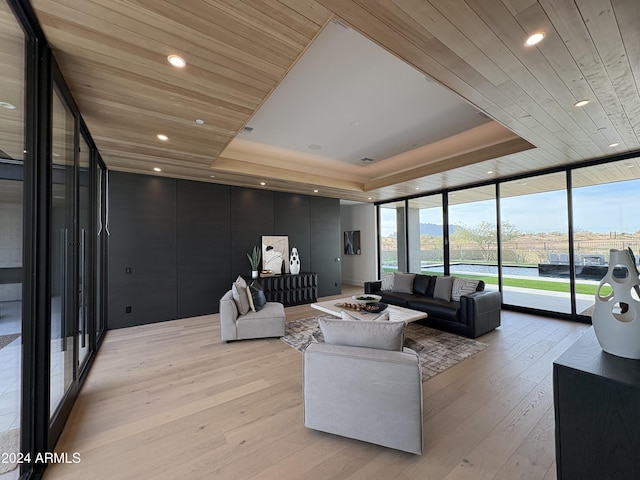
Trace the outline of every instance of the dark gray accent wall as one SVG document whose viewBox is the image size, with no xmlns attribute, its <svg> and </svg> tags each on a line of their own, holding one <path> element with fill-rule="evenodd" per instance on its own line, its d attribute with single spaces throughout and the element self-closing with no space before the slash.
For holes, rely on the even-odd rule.
<svg viewBox="0 0 640 480">
<path fill-rule="evenodd" d="M 318 272 L 318 293 L 323 296 L 341 293 L 339 256 L 341 248 L 339 200 L 325 198 L 118 172 L 110 172 L 109 302 L 108 328 L 111 329 L 218 312 L 220 299 L 238 275 L 250 276 L 250 268 L 246 255 L 255 245 L 260 247 L 262 235 L 288 235 L 290 248 L 297 247 L 300 253 L 302 270 Z"/>
<path fill-rule="evenodd" d="M 231 193 L 230 187 L 191 181 L 177 181 L 177 311 L 179 317 L 204 315 L 218 310 L 218 299 L 216 293 L 228 287 L 228 280 L 231 275 L 231 266 L 227 259 L 231 247 L 230 217 Z"/>
<path fill-rule="evenodd" d="M 266 190 L 231 188 L 231 212 L 230 225 L 232 242 L 230 251 L 231 267 L 232 274 L 250 277 L 251 273 L 251 268 L 247 258 L 247 252 L 251 252 L 254 246 L 261 248 L 261 235 L 274 235 L 274 193 Z"/>
<path fill-rule="evenodd" d="M 340 294 L 341 290 L 341 263 L 340 208 L 339 201 L 333 199 L 318 197 L 310 197 L 310 206 L 311 252 L 311 264 L 319 277 L 318 297 Z M 335 218 L 338 224 L 336 233 Z"/>
<path fill-rule="evenodd" d="M 176 318 L 177 314 L 176 229 L 176 180 L 157 177 L 110 172 L 109 215 L 109 294 L 108 298 L 109 314 L 108 325 L 110 329 L 155 322 Z M 127 306 L 132 310 L 127 313 Z"/>
<path fill-rule="evenodd" d="M 280 192 L 276 192 L 274 198 L 274 212 L 275 220 L 274 235 L 289 235 L 289 249 L 296 247 L 300 255 L 301 271 L 314 271 L 311 267 L 311 233 L 310 210 L 310 197 L 302 195 L 291 194 Z"/>
</svg>

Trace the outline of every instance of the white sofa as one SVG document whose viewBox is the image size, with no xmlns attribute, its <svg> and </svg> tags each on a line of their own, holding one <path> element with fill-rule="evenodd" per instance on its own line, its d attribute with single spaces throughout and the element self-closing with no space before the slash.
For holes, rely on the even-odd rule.
<svg viewBox="0 0 640 480">
<path fill-rule="evenodd" d="M 238 309 L 234 300 L 232 290 L 229 290 L 220 300 L 220 306 L 219 310 L 220 318 L 220 326 L 221 340 L 225 342 L 236 340 L 271 337 L 282 337 L 285 333 L 285 316 L 284 307 L 281 303 L 273 302 L 267 302 L 260 310 L 255 312 L 250 310 L 247 314 L 240 315 Z"/>
<path fill-rule="evenodd" d="M 402 347 L 404 322 L 376 322 L 332 320 L 327 323 L 342 322 L 332 325 L 341 330 L 337 335 L 327 335 L 321 318 L 320 324 L 326 343 L 311 343 L 304 352 L 304 425 L 309 428 L 360 440 L 420 455 L 423 449 L 423 421 L 422 374 L 418 356 L 413 350 Z M 380 340 L 380 336 L 396 335 L 400 330 L 400 338 L 389 348 L 389 343 Z M 353 335 L 345 330 L 353 329 Z"/>
</svg>

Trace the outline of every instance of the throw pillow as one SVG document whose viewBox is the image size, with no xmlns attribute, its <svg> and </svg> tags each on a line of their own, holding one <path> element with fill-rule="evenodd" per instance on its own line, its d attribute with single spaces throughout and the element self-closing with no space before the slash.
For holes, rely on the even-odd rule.
<svg viewBox="0 0 640 480">
<path fill-rule="evenodd" d="M 250 306 L 248 298 L 246 282 L 240 275 L 232 285 L 232 294 L 240 315 L 245 315 L 250 310 Z"/>
<path fill-rule="evenodd" d="M 255 309 L 254 311 L 258 311 L 262 309 L 266 303 L 266 299 L 263 288 L 260 283 L 255 281 L 250 285 L 249 290 L 251 294 L 253 304 Z"/>
<path fill-rule="evenodd" d="M 394 273 L 394 281 L 393 292 L 402 293 L 413 293 L 413 288 L 414 280 L 417 274 L 401 273 Z"/>
<path fill-rule="evenodd" d="M 249 303 L 250 310 L 254 312 L 256 312 L 257 311 L 254 304 L 250 286 L 248 286 L 247 289 L 247 295 Z"/>
<path fill-rule="evenodd" d="M 384 350 L 403 351 L 404 335 L 405 322 L 397 322 L 348 321 L 337 319 L 318 318 L 318 320 L 325 343 L 339 345 L 380 349 Z"/>
<path fill-rule="evenodd" d="M 386 272 L 381 275 L 381 281 L 382 283 L 381 287 L 381 291 L 391 291 L 393 290 L 394 282 L 394 272 Z"/>
<path fill-rule="evenodd" d="M 460 301 L 460 297 L 463 295 L 467 295 L 475 292 L 480 281 L 476 280 L 466 279 L 455 277 L 452 286 L 451 299 L 455 301 Z"/>
<path fill-rule="evenodd" d="M 414 293 L 421 295 L 426 296 L 429 289 L 429 286 L 432 281 L 434 281 L 434 277 L 427 275 L 421 275 L 416 275 L 414 280 L 413 289 Z"/>
<path fill-rule="evenodd" d="M 446 276 L 437 276 L 436 280 L 434 292 L 434 298 L 441 299 L 447 301 L 451 301 L 451 295 L 453 280 L 454 277 Z"/>
</svg>

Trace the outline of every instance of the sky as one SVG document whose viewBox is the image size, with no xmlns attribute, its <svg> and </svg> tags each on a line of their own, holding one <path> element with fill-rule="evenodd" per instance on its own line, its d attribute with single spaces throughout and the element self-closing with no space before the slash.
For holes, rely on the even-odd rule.
<svg viewBox="0 0 640 480">
<path fill-rule="evenodd" d="M 640 230 L 640 180 L 627 181 L 577 188 L 573 189 L 574 219 L 574 231 L 588 231 L 596 233 L 623 232 L 632 233 Z M 501 214 L 503 220 L 515 225 L 524 233 L 541 233 L 558 232 L 567 233 L 566 191 L 555 191 L 532 195 L 504 198 L 501 203 Z M 468 204 L 454 205 L 450 206 L 450 220 L 455 225 L 476 225 L 482 221 L 495 221 L 495 205 L 493 201 L 484 201 Z M 382 209 L 381 220 L 383 237 L 396 231 L 395 215 L 392 210 Z M 438 209 L 421 210 L 420 223 L 442 224 L 441 214 Z"/>
</svg>

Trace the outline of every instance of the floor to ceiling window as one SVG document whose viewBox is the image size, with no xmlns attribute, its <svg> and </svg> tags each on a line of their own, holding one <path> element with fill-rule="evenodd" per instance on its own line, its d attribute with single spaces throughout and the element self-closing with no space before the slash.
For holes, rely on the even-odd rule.
<svg viewBox="0 0 640 480">
<path fill-rule="evenodd" d="M 380 265 L 381 273 L 388 271 L 407 272 L 405 209 L 405 201 L 385 203 L 379 207 L 379 230 L 380 252 Z"/>
<path fill-rule="evenodd" d="M 78 157 L 78 220 L 79 226 L 78 237 L 78 265 L 77 269 L 78 275 L 78 330 L 79 340 L 78 365 L 82 366 L 88 355 L 90 348 L 89 322 L 92 317 L 91 307 L 93 303 L 93 296 L 94 278 L 92 274 L 92 258 L 93 248 L 92 235 L 93 205 L 91 197 L 92 188 L 91 165 L 91 150 L 84 136 L 80 135 L 80 145 Z"/>
<path fill-rule="evenodd" d="M 73 358 L 74 350 L 74 333 L 76 329 L 74 310 L 76 301 L 74 284 L 75 278 L 75 248 L 76 242 L 74 224 L 75 158 L 75 120 L 66 107 L 59 93 L 55 89 L 53 97 L 52 132 L 52 194 L 51 203 L 52 207 L 51 236 L 51 324 L 50 379 L 50 414 L 53 419 L 65 395 L 73 384 L 74 368 Z"/>
<path fill-rule="evenodd" d="M 640 256 L 640 217 L 636 208 L 640 183 L 640 162 L 637 158 L 572 170 L 572 187 L 574 230 L 574 253 L 576 261 L 577 314 L 590 315 L 594 302 L 595 289 L 607 271 L 610 249 L 626 249 L 631 248 L 637 260 Z"/>
<path fill-rule="evenodd" d="M 409 269 L 413 273 L 443 274 L 483 279 L 488 289 L 501 289 L 503 305 L 508 307 L 541 310 L 582 321 L 589 321 L 598 284 L 609 268 L 609 249 L 631 249 L 640 266 L 640 219 L 635 208 L 637 193 L 640 189 L 640 157 L 626 156 L 580 166 L 576 165 L 525 177 L 451 191 L 379 204 L 381 255 L 381 271 Z M 442 232 L 443 214 L 448 221 L 448 230 Z"/>
<path fill-rule="evenodd" d="M 52 450 L 65 422 L 96 348 L 96 331 L 103 331 L 105 326 L 103 313 L 105 249 L 104 234 L 96 231 L 103 211 L 105 167 L 99 160 L 90 136 L 83 124 L 83 136 L 79 136 L 80 116 L 28 2 L 0 0 L 0 179 L 0 454 L 0 480 L 36 478 L 45 467 L 44 463 L 17 462 Z"/>
<path fill-rule="evenodd" d="M 22 372 L 22 326 L 23 230 L 23 161 L 25 145 L 25 37 L 16 19 L 5 1 L 0 1 L 0 234 L 0 446 L 0 453 L 16 453 L 20 451 L 20 443 Z M 0 480 L 19 479 L 19 469 L 14 457 L 8 457 L 0 463 Z"/>
<path fill-rule="evenodd" d="M 494 184 L 452 192 L 448 194 L 449 214 L 449 234 L 450 274 L 463 277 L 478 278 L 484 280 L 487 289 L 498 289 L 498 262 L 496 202 Z"/>
<path fill-rule="evenodd" d="M 413 273 L 432 272 L 442 272 L 444 265 L 444 231 L 442 211 L 442 195 L 433 195 L 425 197 L 413 198 L 408 201 L 407 220 L 408 242 L 408 254 L 409 260 L 408 271 Z"/>
<path fill-rule="evenodd" d="M 500 196 L 503 302 L 506 304 L 565 313 L 571 313 L 570 280 L 570 256 L 568 236 L 568 218 L 567 205 L 566 172 L 561 172 L 546 175 L 527 178 L 500 184 Z"/>
<path fill-rule="evenodd" d="M 108 232 L 107 218 L 106 213 L 107 197 L 106 193 L 107 189 L 107 175 L 105 166 L 100 159 L 96 159 L 95 178 L 94 184 L 96 188 L 95 197 L 96 232 L 95 234 L 94 251 L 95 283 L 93 291 L 95 307 L 96 340 L 100 340 L 105 332 L 106 324 L 104 313 L 105 307 L 105 298 L 103 285 L 105 285 L 106 270 L 105 266 L 106 252 L 106 239 Z"/>
</svg>

